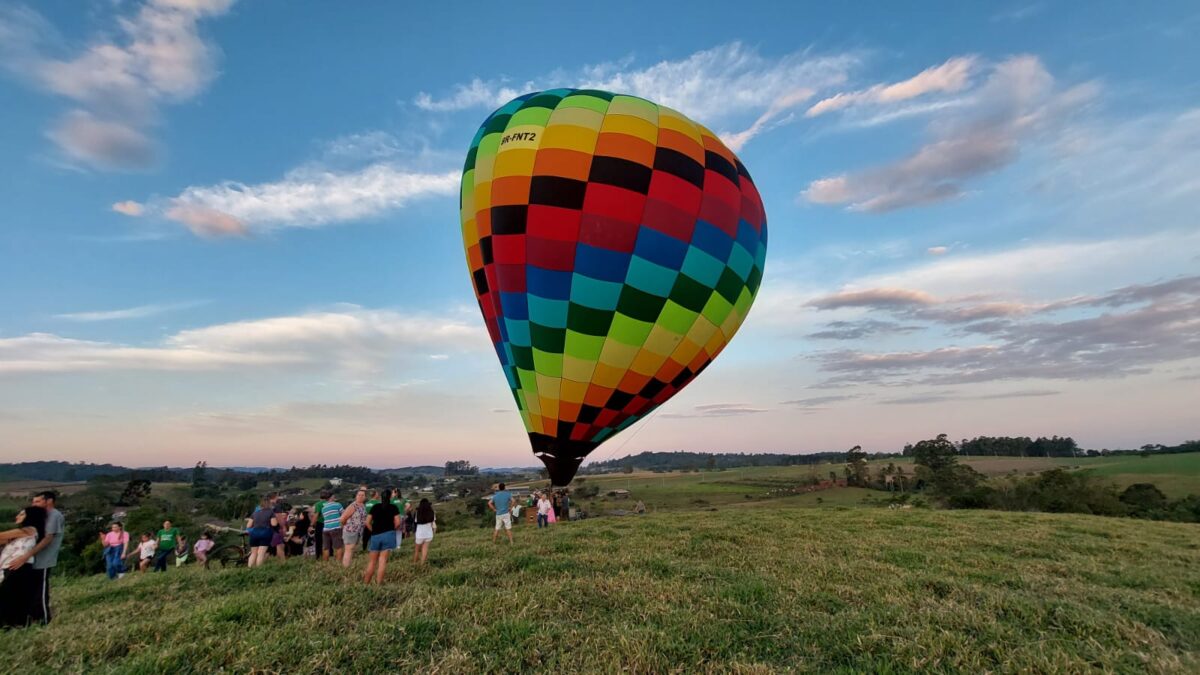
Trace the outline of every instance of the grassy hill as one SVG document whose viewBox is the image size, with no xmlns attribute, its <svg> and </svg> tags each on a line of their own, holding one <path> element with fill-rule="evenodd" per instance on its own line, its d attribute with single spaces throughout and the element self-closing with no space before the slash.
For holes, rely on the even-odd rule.
<svg viewBox="0 0 1200 675">
<path fill-rule="evenodd" d="M 60 582 L 54 591 L 60 617 L 48 628 L 8 634 L 0 643 L 0 660 L 14 671 L 208 672 L 213 670 L 295 672 L 664 671 L 1077 672 L 1081 671 L 1196 672 L 1200 667 L 1200 533 L 1195 526 L 1083 516 L 800 506 L 803 496 L 693 510 L 562 524 L 547 531 L 518 527 L 518 546 L 492 545 L 488 531 L 466 530 L 438 535 L 426 570 L 401 557 L 383 589 L 361 587 L 353 571 L 298 559 L 252 571 L 185 569 L 109 582 L 99 577 Z"/>
</svg>

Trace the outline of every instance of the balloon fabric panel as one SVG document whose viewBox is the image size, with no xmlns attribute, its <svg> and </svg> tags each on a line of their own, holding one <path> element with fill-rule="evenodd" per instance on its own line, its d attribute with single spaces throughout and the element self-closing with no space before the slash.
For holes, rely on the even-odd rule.
<svg viewBox="0 0 1200 675">
<path fill-rule="evenodd" d="M 767 241 L 766 219 L 760 196 L 743 164 L 712 132 L 675 111 L 640 98 L 593 90 L 558 89 L 523 95 L 490 114 L 473 139 L 464 167 L 460 197 L 464 248 L 481 312 L 536 454 L 545 462 L 555 484 L 567 484 L 588 452 L 654 410 L 694 379 L 721 351 L 744 321 L 762 279 Z"/>
</svg>

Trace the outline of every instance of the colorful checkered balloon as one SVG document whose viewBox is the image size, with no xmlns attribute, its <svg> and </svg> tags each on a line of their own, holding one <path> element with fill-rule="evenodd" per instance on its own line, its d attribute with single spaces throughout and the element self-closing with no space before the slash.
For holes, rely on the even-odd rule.
<svg viewBox="0 0 1200 675">
<path fill-rule="evenodd" d="M 464 245 L 480 308 L 537 456 L 546 464 L 554 485 L 567 485 L 587 453 L 658 407 L 695 378 L 720 353 L 745 319 L 762 279 L 768 232 L 761 197 L 743 164 L 712 132 L 672 109 L 635 97 L 594 90 L 557 89 L 522 95 L 493 112 L 476 133 L 465 162 L 461 190 L 461 216 Z"/>
</svg>

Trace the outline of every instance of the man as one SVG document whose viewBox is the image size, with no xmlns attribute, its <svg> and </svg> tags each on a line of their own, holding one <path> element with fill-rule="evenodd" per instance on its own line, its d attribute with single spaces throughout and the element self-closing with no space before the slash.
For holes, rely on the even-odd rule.
<svg viewBox="0 0 1200 675">
<path fill-rule="evenodd" d="M 502 526 L 505 530 L 510 544 L 513 544 L 511 507 L 512 501 L 512 494 L 506 488 L 505 483 L 500 483 L 497 491 L 489 499 L 488 504 L 490 509 L 496 513 L 495 524 L 493 535 L 493 543 L 495 543 Z"/>
<path fill-rule="evenodd" d="M 406 515 L 411 509 L 410 501 L 405 498 L 401 497 L 399 489 L 393 488 L 388 488 L 391 490 L 393 497 L 389 502 L 396 507 L 401 516 L 400 526 L 396 531 L 396 550 L 399 550 L 406 530 Z"/>
<path fill-rule="evenodd" d="M 326 491 L 321 494 L 323 499 L 321 512 L 323 523 L 322 546 L 322 560 L 328 560 L 331 556 L 336 561 L 341 562 L 344 549 L 341 526 L 341 516 L 344 509 L 331 492 Z"/>
<path fill-rule="evenodd" d="M 34 496 L 30 504 L 45 509 L 47 513 L 44 537 L 27 553 L 14 559 L 8 566 L 7 570 L 17 570 L 32 558 L 38 595 L 40 602 L 34 614 L 34 620 L 44 624 L 52 619 L 49 594 L 49 578 L 51 571 L 56 565 L 65 531 L 65 519 L 61 512 L 56 509 L 56 494 L 52 491 L 44 491 Z"/>
<path fill-rule="evenodd" d="M 175 551 L 177 544 L 177 540 L 180 535 L 180 529 L 173 527 L 171 520 L 165 520 L 156 537 L 157 543 L 157 548 L 154 560 L 154 571 L 159 572 L 165 572 L 167 568 L 167 558 Z"/>
</svg>

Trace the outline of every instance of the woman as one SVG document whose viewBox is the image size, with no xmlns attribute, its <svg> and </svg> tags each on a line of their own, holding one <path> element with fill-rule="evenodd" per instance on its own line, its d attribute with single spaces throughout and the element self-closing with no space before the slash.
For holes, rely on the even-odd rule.
<svg viewBox="0 0 1200 675">
<path fill-rule="evenodd" d="M 398 507 L 391 502 L 391 491 L 386 489 L 381 492 L 381 502 L 374 505 L 367 517 L 366 526 L 373 532 L 378 533 L 372 535 L 368 547 L 368 561 L 363 577 L 363 583 L 370 584 L 373 577 L 376 584 L 382 584 L 390 552 L 396 548 L 396 529 L 401 526 L 401 519 Z"/>
<path fill-rule="evenodd" d="M 27 626 L 37 621 L 41 614 L 42 592 L 39 573 L 33 569 L 33 557 L 14 571 L 5 569 L 11 562 L 29 553 L 44 536 L 47 513 L 42 507 L 29 506 L 17 514 L 15 528 L 0 532 L 0 545 L 4 546 L 0 556 L 0 627 L 6 628 Z"/>
<path fill-rule="evenodd" d="M 272 539 L 278 528 L 278 520 L 275 515 L 273 507 L 269 498 L 263 498 L 258 509 L 245 521 L 249 532 L 249 543 L 251 550 L 247 567 L 252 568 L 260 566 L 264 563 L 268 550 L 272 544 Z"/>
<path fill-rule="evenodd" d="M 304 548 L 305 542 L 312 527 L 311 520 L 306 509 L 300 508 L 291 527 L 288 538 L 288 555 L 298 557 L 305 555 Z"/>
<path fill-rule="evenodd" d="M 358 547 L 364 531 L 368 517 L 366 508 L 367 494 L 366 490 L 360 488 L 356 493 L 355 500 L 344 509 L 340 519 L 342 526 L 344 549 L 342 561 L 343 567 L 347 568 L 351 566 L 354 551 Z"/>
<path fill-rule="evenodd" d="M 194 552 L 198 563 L 202 564 L 207 569 L 208 567 L 208 553 L 214 548 L 215 544 L 210 533 L 205 530 L 192 548 Z"/>
<path fill-rule="evenodd" d="M 537 524 L 538 528 L 548 527 L 549 523 L 549 516 L 552 512 L 553 504 L 544 493 L 540 495 L 537 504 Z"/>
<path fill-rule="evenodd" d="M 128 555 L 129 535 L 123 528 L 123 524 L 113 521 L 108 532 L 101 532 L 99 536 L 103 549 L 103 557 L 105 561 L 107 575 L 110 580 L 123 577 L 125 572 L 123 560 Z"/>
<path fill-rule="evenodd" d="M 432 505 L 427 498 L 422 498 L 416 510 L 416 526 L 414 556 L 414 563 L 425 564 L 430 543 L 436 530 L 436 515 Z"/>
</svg>

